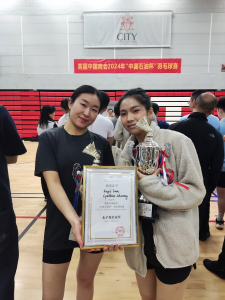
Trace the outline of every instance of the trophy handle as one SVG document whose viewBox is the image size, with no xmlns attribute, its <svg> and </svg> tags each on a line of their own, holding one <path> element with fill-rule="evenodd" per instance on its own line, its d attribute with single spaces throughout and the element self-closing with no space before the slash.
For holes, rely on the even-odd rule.
<svg viewBox="0 0 225 300">
<path fill-rule="evenodd" d="M 134 162 L 134 166 L 137 166 L 136 161 L 136 160 L 133 155 L 133 150 L 135 143 L 133 141 L 129 141 L 128 144 L 128 149 L 129 155 L 133 161 Z"/>
</svg>

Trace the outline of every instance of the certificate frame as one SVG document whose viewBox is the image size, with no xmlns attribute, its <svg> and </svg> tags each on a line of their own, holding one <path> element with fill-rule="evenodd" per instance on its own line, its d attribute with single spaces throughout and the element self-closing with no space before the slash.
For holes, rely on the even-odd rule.
<svg viewBox="0 0 225 300">
<path fill-rule="evenodd" d="M 83 171 L 83 188 L 82 211 L 82 237 L 84 244 L 83 249 L 90 249 L 103 248 L 112 244 L 122 245 L 124 247 L 139 247 L 140 243 L 139 230 L 138 205 L 138 183 L 137 168 L 128 166 L 123 167 L 115 166 L 84 166 Z M 98 203 L 97 202 L 91 198 L 96 196 L 96 189 L 93 191 L 93 182 L 98 187 L 97 177 L 103 185 L 100 185 L 98 190 L 104 189 L 105 180 L 107 183 L 111 180 L 117 180 L 117 190 L 113 190 L 113 192 L 117 192 L 118 194 L 114 196 L 110 195 L 116 199 L 106 199 L 111 196 L 105 195 L 105 201 L 104 199 L 104 195 L 98 199 Z M 109 209 L 104 208 L 106 201 L 111 201 L 114 211 L 115 210 L 122 212 L 121 224 L 125 224 L 128 218 L 128 225 L 123 226 L 116 220 L 100 220 L 96 227 L 96 216 L 105 213 Z M 107 238 L 104 234 L 99 232 L 98 230 L 94 231 L 92 227 L 99 228 L 111 228 L 108 232 L 111 237 Z M 121 196 L 119 191 L 126 189 L 126 185 L 122 184 L 127 182 L 129 177 L 129 185 L 127 189 L 129 193 Z M 115 206 L 117 197 L 125 206 Z M 98 227 L 102 224 L 106 227 Z M 115 231 L 112 229 L 115 224 Z M 122 207 L 121 209 L 114 207 Z M 129 210 L 125 209 L 129 206 Z M 99 213 L 95 213 L 98 209 Z M 95 222 L 95 226 L 91 225 Z M 100 203 L 105 202 L 101 205 Z"/>
</svg>

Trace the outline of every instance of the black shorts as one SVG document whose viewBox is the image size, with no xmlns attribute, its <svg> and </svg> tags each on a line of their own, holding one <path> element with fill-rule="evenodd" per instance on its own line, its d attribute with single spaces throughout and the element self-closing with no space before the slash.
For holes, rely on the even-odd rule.
<svg viewBox="0 0 225 300">
<path fill-rule="evenodd" d="M 180 283 L 187 279 L 190 274 L 192 267 L 192 266 L 185 267 L 181 268 L 169 269 L 170 268 L 166 269 L 163 266 L 159 267 L 153 265 L 147 262 L 147 269 L 154 269 L 156 274 L 156 277 L 163 283 L 168 285 L 172 285 Z"/>
<path fill-rule="evenodd" d="M 220 175 L 217 185 L 218 187 L 225 188 L 225 172 L 221 172 Z"/>
<path fill-rule="evenodd" d="M 145 255 L 147 259 L 147 269 L 154 269 L 157 277 L 162 283 L 169 285 L 177 284 L 182 282 L 186 279 L 187 279 L 191 271 L 192 267 L 193 266 L 189 266 L 181 268 L 173 268 L 175 269 L 169 268 L 164 268 L 158 260 L 156 256 L 156 249 L 154 245 L 153 234 L 153 229 L 151 224 L 142 222 L 142 228 L 145 239 L 145 244 L 144 249 Z"/>
<path fill-rule="evenodd" d="M 53 264 L 60 264 L 70 262 L 73 252 L 74 248 L 69 249 L 55 250 L 48 250 L 44 248 L 43 249 L 43 261 L 44 263 Z M 103 252 L 103 250 L 99 251 L 93 252 L 88 252 L 91 254 L 97 254 Z"/>
</svg>

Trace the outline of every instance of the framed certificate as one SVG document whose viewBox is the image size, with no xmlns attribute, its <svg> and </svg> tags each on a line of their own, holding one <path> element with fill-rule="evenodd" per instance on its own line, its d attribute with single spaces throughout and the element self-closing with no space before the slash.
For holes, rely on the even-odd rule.
<svg viewBox="0 0 225 300">
<path fill-rule="evenodd" d="M 83 175 L 83 186 L 82 231 L 82 235 L 84 243 L 83 249 L 102 248 L 105 246 L 113 244 L 123 245 L 125 247 L 135 247 L 139 246 L 138 210 L 137 177 L 137 172 L 136 167 L 117 167 L 95 166 L 84 166 Z"/>
</svg>

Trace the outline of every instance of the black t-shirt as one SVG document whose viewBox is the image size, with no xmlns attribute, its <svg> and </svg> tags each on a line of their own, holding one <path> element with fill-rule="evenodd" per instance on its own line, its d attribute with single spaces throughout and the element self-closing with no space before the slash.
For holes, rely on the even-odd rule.
<svg viewBox="0 0 225 300">
<path fill-rule="evenodd" d="M 187 119 L 177 123 L 170 125 L 169 129 L 179 132 L 185 135 L 191 139 L 195 147 L 198 156 L 202 171 L 204 182 L 206 189 L 211 192 L 215 189 L 222 169 L 223 163 L 224 152 L 223 147 L 223 141 L 221 133 L 211 125 L 209 124 L 206 115 L 203 113 L 195 112 L 191 113 Z"/>
<path fill-rule="evenodd" d="M 0 209 L 7 208 L 12 208 L 12 203 L 8 171 L 7 165 L 6 156 L 17 156 L 26 153 L 26 149 L 17 131 L 15 124 L 10 115 L 5 107 L 0 105 Z"/>
<path fill-rule="evenodd" d="M 47 171 L 54 171 L 58 172 L 61 183 L 72 205 L 74 204 L 76 182 L 75 182 L 72 175 L 74 163 L 79 163 L 83 171 L 83 165 L 92 165 L 94 158 L 91 156 L 82 152 L 87 145 L 94 142 L 96 149 L 101 153 L 100 157 L 101 165 L 106 166 L 114 166 L 114 162 L 110 145 L 107 139 L 88 131 L 84 134 L 79 136 L 69 135 L 63 127 L 50 129 L 42 133 L 39 137 L 39 145 L 36 157 L 35 176 L 41 176 L 42 172 Z M 48 250 L 57 250 L 71 248 L 72 246 L 67 243 L 69 234 L 71 227 L 69 223 L 50 198 L 47 204 L 47 213 L 45 233 L 44 244 L 44 248 Z"/>
</svg>

